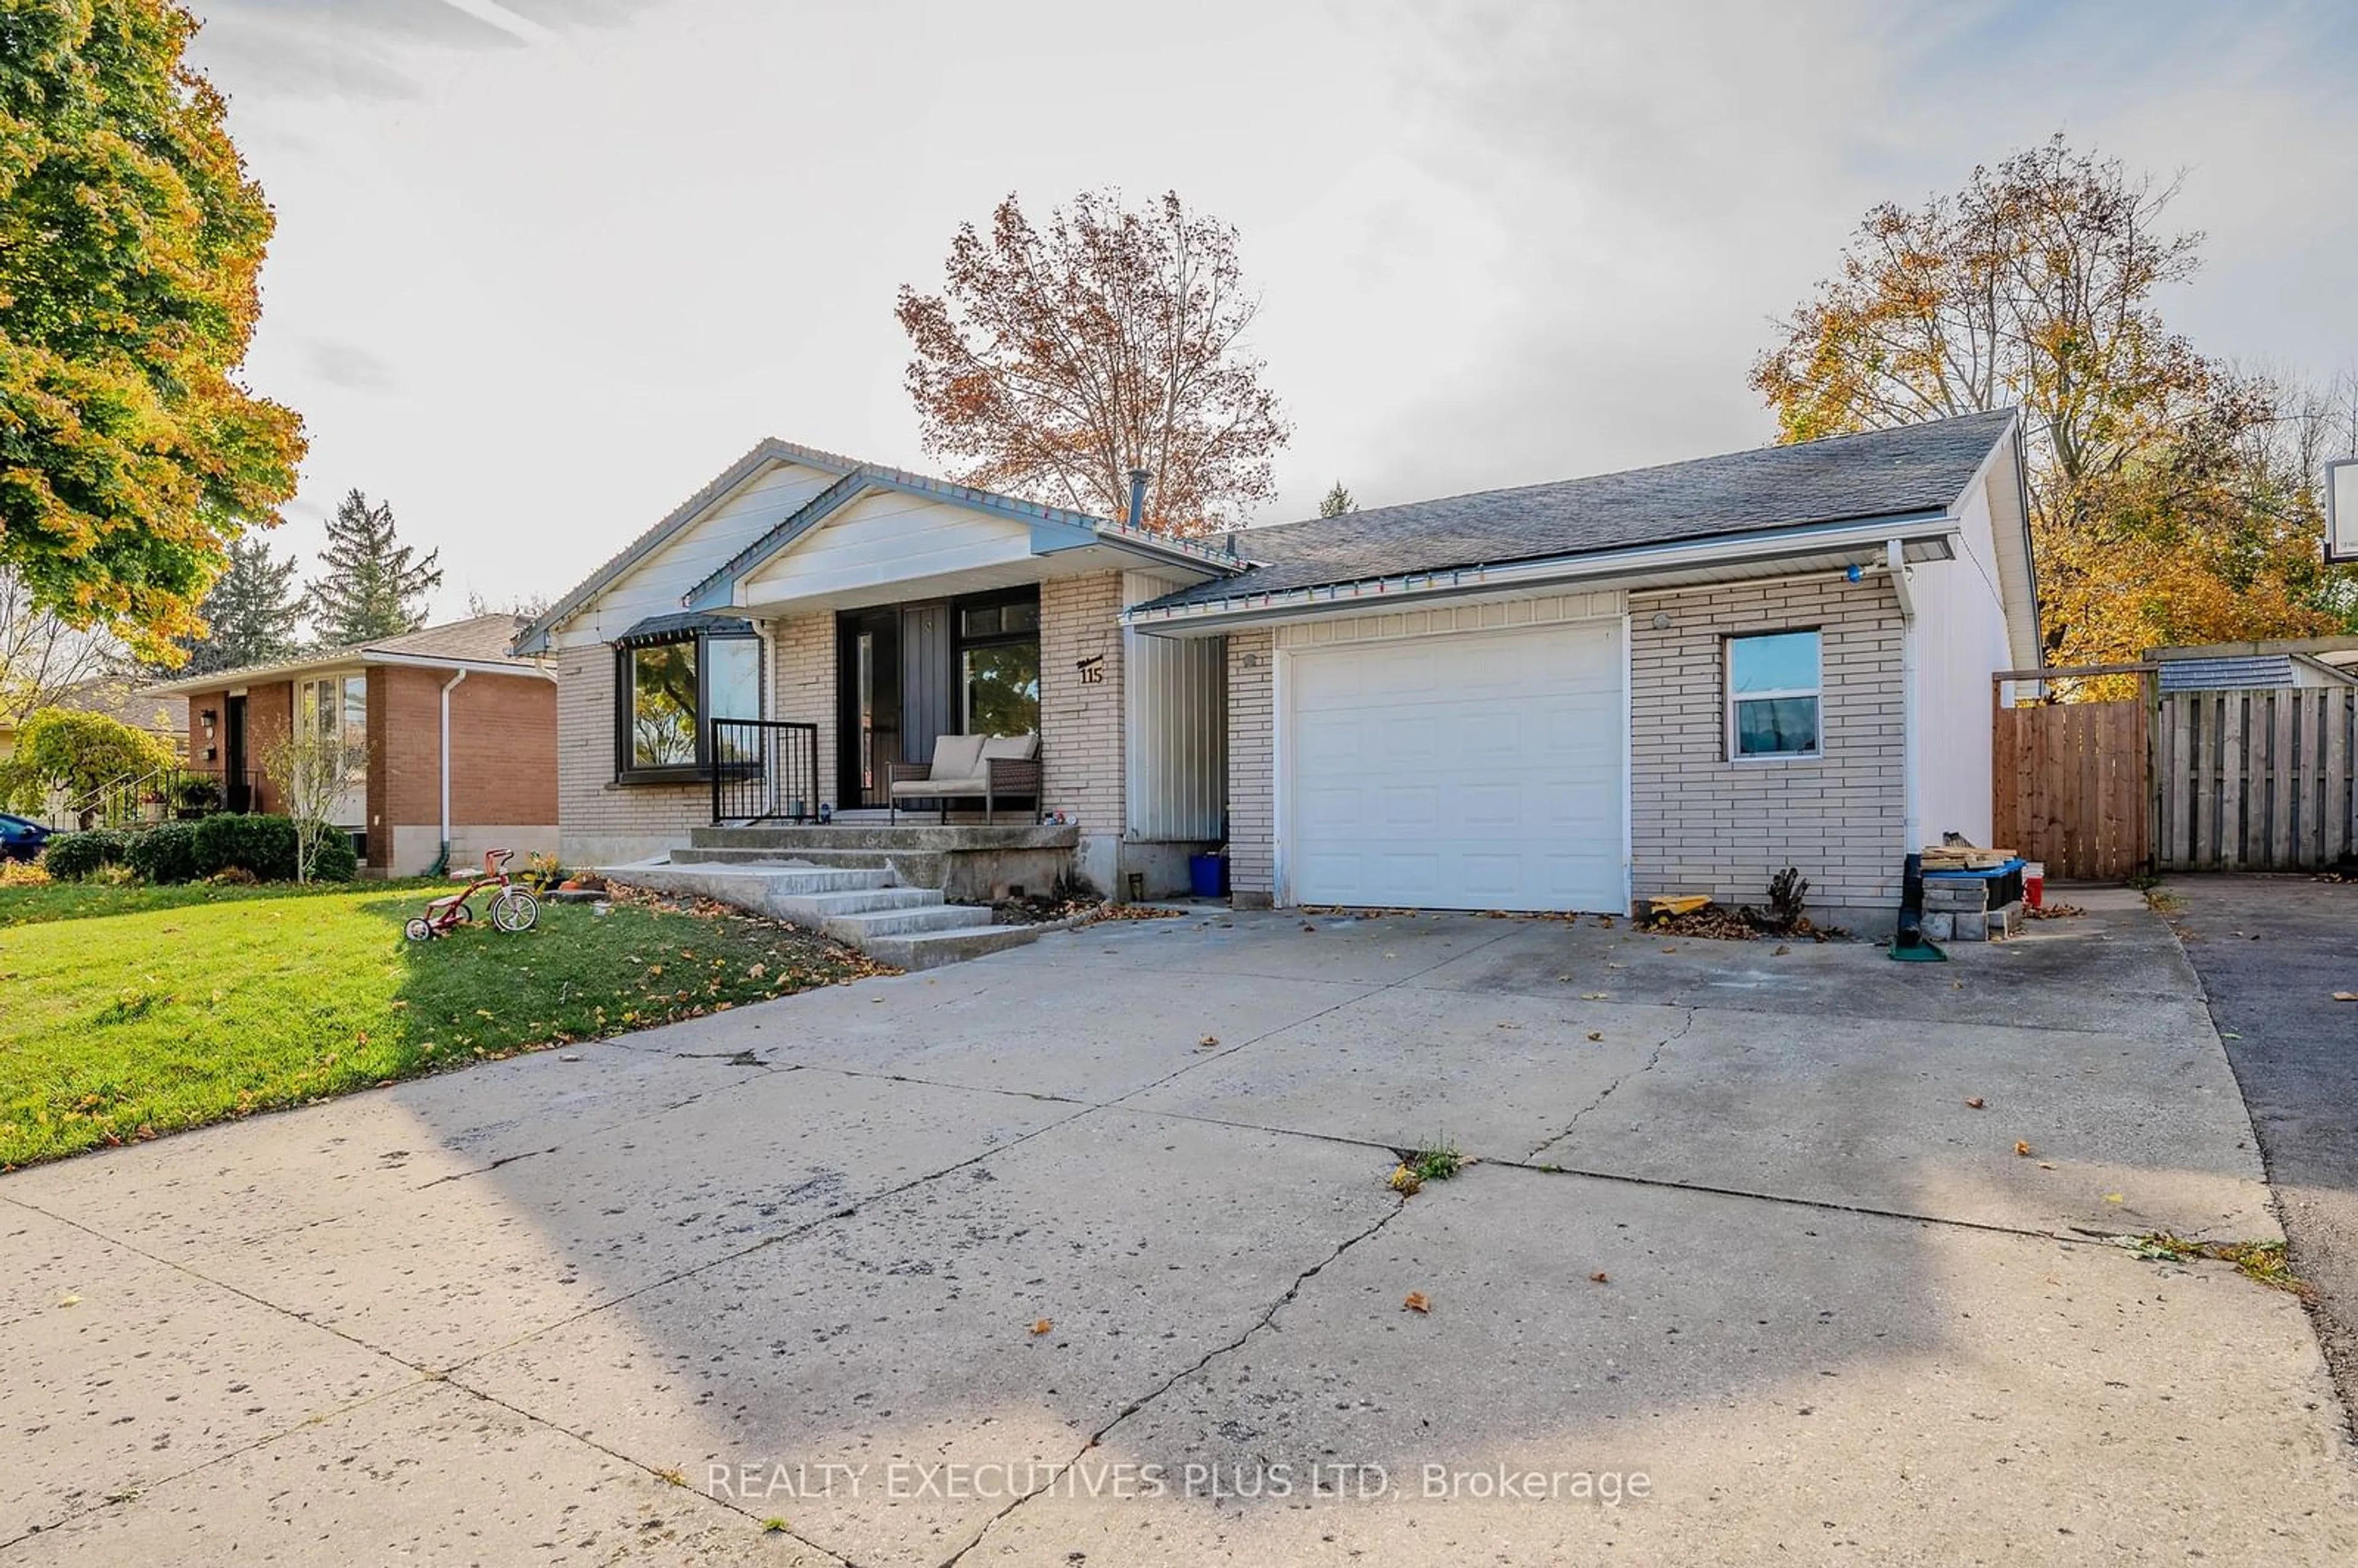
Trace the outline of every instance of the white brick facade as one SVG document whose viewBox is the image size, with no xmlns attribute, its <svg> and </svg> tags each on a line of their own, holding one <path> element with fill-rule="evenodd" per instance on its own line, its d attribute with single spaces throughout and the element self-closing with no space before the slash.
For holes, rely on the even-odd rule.
<svg viewBox="0 0 2358 1568">
<path fill-rule="evenodd" d="M 1855 585 L 1833 579 L 1753 584 L 1660 597 L 1634 595 L 1631 607 L 1633 890 L 1637 895 L 1702 892 L 1728 903 L 1764 902 L 1769 877 L 1792 865 L 1810 881 L 1809 902 L 1819 909 L 1897 906 L 1902 858 L 1905 780 L 1901 617 L 1891 585 L 1881 579 Z M 1814 760 L 1730 762 L 1727 753 L 1723 645 L 1728 635 L 1814 628 L 1822 632 L 1823 757 Z M 1652 623 L 1659 613 L 1671 621 L 1666 631 Z M 1986 721 L 1977 711 L 1955 721 Z"/>
<path fill-rule="evenodd" d="M 1249 628 L 1231 632 L 1227 639 L 1229 678 L 1228 765 L 1228 769 L 1229 873 L 1232 895 L 1240 906 L 1267 906 L 1274 893 L 1274 638 L 1268 628 Z"/>
<path fill-rule="evenodd" d="M 620 786 L 615 782 L 617 754 L 616 653 L 610 644 L 596 643 L 564 648 L 558 652 L 558 801 L 560 857 L 569 866 L 593 866 L 635 860 L 687 841 L 689 829 L 710 822 L 710 786 L 701 784 Z"/>
<path fill-rule="evenodd" d="M 1077 820 L 1081 829 L 1080 871 L 1084 878 L 1105 892 L 1119 894 L 1121 845 L 1126 822 L 1124 740 L 1124 654 L 1120 626 L 1121 574 L 1106 572 L 1045 580 L 1041 585 L 1041 730 L 1044 781 L 1044 808 Z"/>
</svg>

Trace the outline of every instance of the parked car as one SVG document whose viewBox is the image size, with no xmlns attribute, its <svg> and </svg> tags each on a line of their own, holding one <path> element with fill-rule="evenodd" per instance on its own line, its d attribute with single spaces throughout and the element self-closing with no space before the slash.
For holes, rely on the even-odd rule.
<svg viewBox="0 0 2358 1568">
<path fill-rule="evenodd" d="M 38 854 L 51 834 L 51 830 L 42 825 L 16 816 L 0 813 L 0 859 L 31 860 Z"/>
</svg>

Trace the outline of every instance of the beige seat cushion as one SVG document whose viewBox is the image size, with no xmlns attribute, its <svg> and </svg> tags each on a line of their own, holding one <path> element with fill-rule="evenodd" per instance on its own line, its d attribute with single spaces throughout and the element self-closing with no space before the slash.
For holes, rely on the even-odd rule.
<svg viewBox="0 0 2358 1568">
<path fill-rule="evenodd" d="M 1038 756 L 1040 742 L 1037 733 L 1017 736 L 991 736 L 984 741 L 980 756 L 986 761 L 995 759 L 1029 762 Z"/>
<path fill-rule="evenodd" d="M 944 796 L 970 795 L 979 796 L 986 794 L 990 787 L 987 780 L 980 777 L 964 778 L 935 778 L 895 781 L 891 787 L 891 795 L 895 798 L 930 798 Z"/>
<path fill-rule="evenodd" d="M 934 781 L 965 780 L 973 778 L 984 772 L 979 762 L 986 738 L 979 735 L 945 734 L 937 738 L 931 762 L 931 773 Z"/>
</svg>

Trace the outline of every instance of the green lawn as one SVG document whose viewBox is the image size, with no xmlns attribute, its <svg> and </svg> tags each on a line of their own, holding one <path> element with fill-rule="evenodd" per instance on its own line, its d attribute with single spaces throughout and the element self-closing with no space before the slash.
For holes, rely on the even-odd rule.
<svg viewBox="0 0 2358 1568">
<path fill-rule="evenodd" d="M 427 944 L 406 942 L 400 927 L 438 887 L 378 883 L 336 889 L 0 887 L 0 1170 L 110 1143 L 132 1141 L 568 1040 L 599 1037 L 855 978 L 873 969 L 852 952 L 766 922 L 632 902 L 599 917 L 589 906 L 546 903 L 536 930 L 508 936 L 478 923 Z"/>
</svg>

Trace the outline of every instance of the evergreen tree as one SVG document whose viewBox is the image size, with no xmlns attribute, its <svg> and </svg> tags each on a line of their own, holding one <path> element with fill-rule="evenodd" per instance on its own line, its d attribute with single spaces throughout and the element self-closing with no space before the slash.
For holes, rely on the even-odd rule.
<svg viewBox="0 0 2358 1568">
<path fill-rule="evenodd" d="M 342 646 L 416 631 L 426 622 L 425 597 L 442 582 L 437 550 L 417 560 L 412 548 L 396 543 L 395 519 L 389 503 L 371 504 L 364 493 L 356 488 L 349 492 L 328 524 L 328 542 L 319 559 L 323 572 L 308 584 L 308 604 L 316 634 L 324 646 Z"/>
<path fill-rule="evenodd" d="M 1318 514 L 1322 518 L 1336 516 L 1357 510 L 1356 500 L 1338 479 L 1321 502 Z"/>
<path fill-rule="evenodd" d="M 303 611 L 301 597 L 295 591 L 296 558 L 276 559 L 265 541 L 250 535 L 231 543 L 230 563 L 201 603 L 200 613 L 209 628 L 203 638 L 177 638 L 176 644 L 189 655 L 174 676 L 201 675 L 289 658 L 300 650 L 298 629 Z"/>
</svg>

